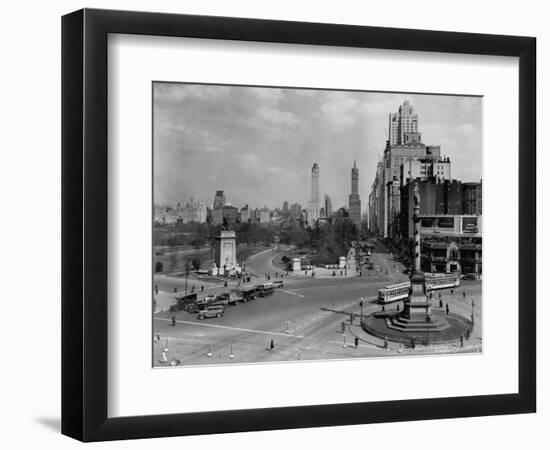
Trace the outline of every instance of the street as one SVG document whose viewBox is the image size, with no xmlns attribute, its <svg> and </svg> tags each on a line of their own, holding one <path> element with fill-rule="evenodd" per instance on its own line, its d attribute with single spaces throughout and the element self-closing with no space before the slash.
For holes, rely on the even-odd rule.
<svg viewBox="0 0 550 450">
<path fill-rule="evenodd" d="M 184 365 L 332 359 L 381 356 L 408 352 L 394 344 L 384 349 L 384 342 L 362 330 L 359 319 L 361 311 L 359 303 L 363 298 L 363 314 L 368 315 L 382 308 L 375 302 L 378 289 L 386 285 L 407 280 L 407 276 L 402 273 L 403 268 L 382 246 L 372 256 L 373 263 L 379 267 L 379 271 L 364 271 L 362 276 L 350 278 L 336 276 L 331 278 L 319 279 L 288 275 L 283 277 L 284 287 L 276 290 L 274 295 L 227 307 L 222 317 L 199 320 L 196 315 L 183 311 L 177 313 L 159 312 L 154 315 L 153 357 L 155 366 L 164 366 L 177 359 Z M 481 281 L 469 281 L 463 283 L 452 296 L 447 292 L 442 293 L 444 301 L 449 303 L 454 312 L 469 317 L 473 308 L 463 299 L 462 292 L 466 292 L 467 302 L 473 295 L 476 300 L 475 309 L 476 322 L 481 325 Z M 268 249 L 247 259 L 247 270 L 256 275 L 252 283 L 266 282 L 265 275 L 269 274 L 271 281 L 277 280 L 274 273 L 281 270 L 271 263 L 277 252 Z M 481 338 L 481 328 L 479 324 L 474 330 L 469 349 Z M 167 291 L 172 289 L 169 283 L 170 279 L 163 279 L 159 287 Z M 466 350 L 449 346 L 438 350 L 445 352 Z M 222 291 L 223 287 L 218 285 L 208 286 L 211 292 Z M 439 296 L 435 293 L 434 304 L 437 308 Z M 350 324 L 350 313 L 355 315 L 354 321 Z M 438 352 L 437 348 L 429 348 L 431 353 Z M 228 287 L 235 286 L 237 282 L 231 281 Z M 354 346 L 356 336 L 358 340 L 358 348 Z M 385 308 L 396 308 L 395 303 Z M 173 316 L 176 322 L 172 325 Z"/>
</svg>

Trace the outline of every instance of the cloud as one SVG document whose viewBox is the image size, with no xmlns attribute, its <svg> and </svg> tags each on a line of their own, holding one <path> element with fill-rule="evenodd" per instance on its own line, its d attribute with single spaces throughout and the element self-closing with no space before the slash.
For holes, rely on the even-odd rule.
<svg viewBox="0 0 550 450">
<path fill-rule="evenodd" d="M 425 144 L 441 145 L 442 151 L 453 161 L 453 177 L 469 181 L 481 178 L 481 100 L 447 96 L 297 89 L 154 83 L 154 139 L 155 201 L 166 203 L 185 202 L 190 197 L 211 203 L 216 189 L 224 189 L 228 200 L 237 206 L 248 204 L 252 207 L 281 205 L 283 200 L 306 205 L 309 199 L 310 170 L 314 161 L 321 166 L 320 191 L 332 197 L 334 209 L 346 204 L 350 189 L 350 171 L 355 158 L 360 171 L 360 194 L 365 208 L 379 157 L 385 146 L 388 113 L 395 112 L 405 99 L 410 99 L 420 118 L 420 128 Z"/>
<path fill-rule="evenodd" d="M 290 112 L 281 110 L 277 108 L 273 107 L 264 106 L 258 109 L 258 113 L 259 117 L 264 121 L 271 124 L 280 125 L 290 126 L 298 123 L 298 120 L 294 114 Z"/>
<path fill-rule="evenodd" d="M 359 100 L 344 93 L 331 92 L 326 94 L 327 98 L 325 102 L 321 106 L 321 111 L 325 120 L 329 126 L 336 130 L 343 130 L 355 124 L 356 118 L 354 111 L 359 104 Z"/>
</svg>

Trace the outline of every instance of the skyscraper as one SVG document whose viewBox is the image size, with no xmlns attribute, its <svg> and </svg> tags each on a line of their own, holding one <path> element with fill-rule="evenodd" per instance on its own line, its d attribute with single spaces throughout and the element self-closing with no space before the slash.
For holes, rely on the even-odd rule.
<svg viewBox="0 0 550 450">
<path fill-rule="evenodd" d="M 326 193 L 324 197 L 325 201 L 325 214 L 327 218 L 331 218 L 333 214 L 332 204 L 331 199 Z"/>
<path fill-rule="evenodd" d="M 311 196 L 309 206 L 307 213 L 308 219 L 308 225 L 313 226 L 319 217 L 320 204 L 319 191 L 319 181 L 320 173 L 319 168 L 317 163 L 314 163 L 311 172 Z"/>
<path fill-rule="evenodd" d="M 408 143 L 413 139 L 420 142 L 420 136 L 413 136 L 418 134 L 418 114 L 414 113 L 414 108 L 407 99 L 401 106 L 399 106 L 398 112 L 389 114 L 389 145 L 392 146 L 409 144 Z"/>
<path fill-rule="evenodd" d="M 224 191 L 222 190 L 217 190 L 215 196 L 214 201 L 213 208 L 216 209 L 222 208 L 225 204 L 225 198 Z"/>
<path fill-rule="evenodd" d="M 358 192 L 359 176 L 359 171 L 356 165 L 356 163 L 354 160 L 354 165 L 351 171 L 351 193 L 349 197 L 349 215 L 350 219 L 355 225 L 359 227 L 361 220 L 361 202 L 360 197 Z"/>
<path fill-rule="evenodd" d="M 408 100 L 398 107 L 398 112 L 389 114 L 389 134 L 384 151 L 383 158 L 378 162 L 377 170 L 370 197 L 369 226 L 371 231 L 385 237 L 399 236 L 398 230 L 400 209 L 400 187 L 413 178 L 428 179 L 435 177 L 442 180 L 451 179 L 450 159 L 441 157 L 441 147 L 437 145 L 427 146 L 422 142 L 418 124 L 420 119 Z"/>
<path fill-rule="evenodd" d="M 285 200 L 283 203 L 282 210 L 283 213 L 285 214 L 289 212 L 289 205 L 288 201 Z"/>
</svg>

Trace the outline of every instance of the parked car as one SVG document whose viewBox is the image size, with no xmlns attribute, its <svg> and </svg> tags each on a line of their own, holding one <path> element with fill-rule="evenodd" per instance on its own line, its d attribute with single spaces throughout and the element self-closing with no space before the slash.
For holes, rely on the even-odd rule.
<svg viewBox="0 0 550 450">
<path fill-rule="evenodd" d="M 258 294 L 258 296 L 262 297 L 266 297 L 274 294 L 274 291 L 275 289 L 273 285 L 269 287 L 260 287 Z"/>
<path fill-rule="evenodd" d="M 218 306 L 211 306 L 206 308 L 206 309 L 199 311 L 198 316 L 197 316 L 199 320 L 204 320 L 202 319 L 207 318 L 218 317 L 219 318 L 223 316 L 224 312 L 224 307 L 220 305 Z"/>
<path fill-rule="evenodd" d="M 461 279 L 464 280 L 477 280 L 477 275 L 474 273 L 465 273 L 467 274 L 462 274 Z"/>
<path fill-rule="evenodd" d="M 278 280 L 273 282 L 273 287 L 276 288 L 283 288 L 284 286 L 284 284 L 282 280 Z"/>
</svg>

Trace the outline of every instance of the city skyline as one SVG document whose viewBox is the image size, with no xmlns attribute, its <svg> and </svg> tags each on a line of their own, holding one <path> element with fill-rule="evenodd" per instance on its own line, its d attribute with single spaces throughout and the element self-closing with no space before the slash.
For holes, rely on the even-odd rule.
<svg viewBox="0 0 550 450">
<path fill-rule="evenodd" d="M 422 141 L 428 145 L 441 145 L 441 153 L 453 160 L 453 178 L 469 181 L 478 181 L 482 178 L 481 165 L 481 98 L 432 95 L 418 95 L 369 92 L 330 91 L 167 83 L 154 83 L 154 204 L 174 204 L 193 198 L 211 204 L 216 190 L 223 190 L 230 204 L 241 207 L 247 204 L 252 208 L 281 207 L 284 200 L 306 206 L 310 200 L 310 172 L 313 163 L 318 163 L 322 175 L 319 187 L 319 196 L 329 195 L 335 207 L 348 206 L 350 169 L 355 160 L 362 176 L 358 192 L 361 198 L 368 198 L 377 163 L 383 152 L 388 133 L 388 118 L 406 99 L 411 102 L 419 116 Z"/>
</svg>

